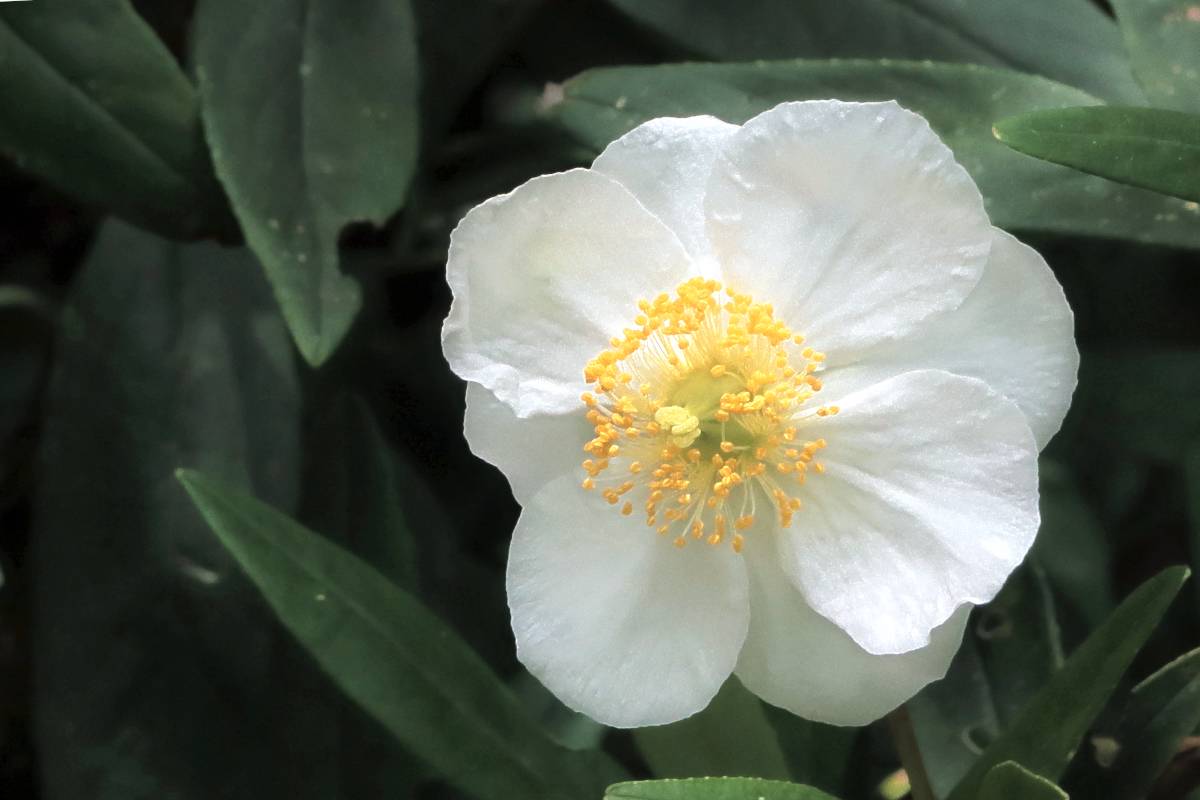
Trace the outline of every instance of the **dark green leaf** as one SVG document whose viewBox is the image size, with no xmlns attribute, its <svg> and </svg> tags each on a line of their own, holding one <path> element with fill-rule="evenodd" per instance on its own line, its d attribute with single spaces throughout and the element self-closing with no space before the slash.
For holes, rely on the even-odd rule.
<svg viewBox="0 0 1200 800">
<path fill-rule="evenodd" d="M 542 0 L 470 0 L 469 4 L 461 0 L 412 0 L 412 7 L 420 28 L 420 52 L 422 64 L 422 104 L 428 117 L 426 127 L 439 128 L 451 122 L 466 96 L 485 77 L 488 68 Z"/>
<path fill-rule="evenodd" d="M 265 282 L 250 253 L 206 244 L 178 246 L 117 223 L 103 228 L 64 310 L 48 402 L 31 553 L 34 597 L 36 746 L 48 765 L 41 789 L 47 800 L 98 798 L 199 800 L 220 797 L 338 798 L 336 762 L 329 754 L 339 737 L 328 699 L 339 700 L 301 650 L 293 646 L 170 478 L 181 459 L 251 487 L 284 508 L 294 505 L 298 492 L 298 391 L 291 345 Z"/>
<path fill-rule="evenodd" d="M 1033 109 L 1075 106 L 1095 101 L 1083 92 L 1033 76 L 979 67 L 929 63 L 848 61 L 786 61 L 745 64 L 692 64 L 601 69 L 585 72 L 566 83 L 564 100 L 550 109 L 551 116 L 579 139 L 597 150 L 644 120 L 663 115 L 683 116 L 708 113 L 737 124 L 786 100 L 837 98 L 864 101 L 894 100 L 925 116 L 981 187 L 993 223 L 1009 229 L 1044 230 L 1200 248 L 1200 207 L 1018 155 L 996 141 L 991 132 L 994 120 Z"/>
<path fill-rule="evenodd" d="M 33 291 L 20 286 L 0 285 L 0 375 L 4 375 L 0 382 L 0 512 L 7 507 L 10 499 L 19 496 L 31 480 L 36 424 L 50 360 L 54 316 L 46 301 Z"/>
<path fill-rule="evenodd" d="M 944 797 L 965 774 L 984 748 L 1014 723 L 1022 709 L 1063 663 L 1055 610 L 1044 576 L 1036 565 L 1027 563 L 1012 575 L 996 598 L 973 612 L 964 641 L 945 678 L 927 687 L 906 704 L 934 791 Z"/>
<path fill-rule="evenodd" d="M 806 720 L 780 708 L 766 704 L 761 705 L 775 730 L 778 741 L 793 779 L 826 791 L 839 791 L 845 783 L 856 741 L 864 729 L 830 725 Z"/>
<path fill-rule="evenodd" d="M 172 236 L 192 237 L 211 229 L 221 211 L 221 200 L 205 150 L 194 88 L 165 47 L 133 10 L 128 0 L 40 0 L 36 2 L 5 4 L 0 11 L 0 98 L 6 111 L 0 118 L 0 152 L 21 167 L 84 201 L 108 209 L 130 221 Z"/>
<path fill-rule="evenodd" d="M 587 797 L 621 771 L 597 753 L 574 753 L 551 742 L 478 656 L 415 599 L 355 557 L 250 496 L 194 472 L 180 470 L 179 477 L 209 525 L 250 576 L 286 627 L 304 644 L 335 682 L 400 740 L 462 788 L 481 798 L 542 797 Z"/>
<path fill-rule="evenodd" d="M 249 245 L 262 262 L 297 345 L 310 364 L 320 364 L 331 354 L 347 331 L 362 302 L 358 284 L 340 271 L 337 244 L 341 228 L 353 221 L 383 222 L 402 205 L 414 167 L 418 137 L 415 32 L 408 0 L 266 0 L 247 6 L 237 0 L 202 0 L 197 11 L 195 52 L 206 126 L 218 175 L 226 188 Z"/>
<path fill-rule="evenodd" d="M 388 446 L 366 402 L 342 392 L 330 400 L 317 406 L 313 415 L 313 439 L 306 448 L 313 453 L 306 483 L 313 488 L 307 508 L 301 506 L 307 522 L 341 542 L 393 582 L 412 593 L 417 591 L 417 555 L 411 527 L 406 523 L 405 504 L 428 501 L 428 491 L 421 489 L 400 456 Z M 447 531 L 436 529 L 426 517 L 422 531 L 426 536 L 444 536 Z M 401 486 L 406 487 L 411 497 L 401 497 Z"/>
<path fill-rule="evenodd" d="M 1200 650 L 1194 650 L 1167 665 L 1134 688 L 1122 719 L 1114 735 L 1115 757 L 1103 765 L 1091 761 L 1083 778 L 1069 784 L 1074 794 L 1081 797 L 1104 797 L 1108 800 L 1138 800 L 1146 795 L 1151 785 L 1177 752 L 1180 742 L 1200 725 Z"/>
<path fill-rule="evenodd" d="M 712 777 L 708 778 L 674 779 L 620 783 L 609 787 L 605 795 L 605 800 L 837 800 L 831 796 L 812 787 L 778 781 L 731 777 L 727 778 Z"/>
<path fill-rule="evenodd" d="M 994 127 L 995 138 L 1019 152 L 1126 184 L 1193 201 L 1200 201 L 1200 115 L 1159 109 L 1108 107 L 1080 107 L 1037 111 L 1000 120 Z"/>
<path fill-rule="evenodd" d="M 755 777 L 786 780 L 790 777 L 784 754 L 760 701 L 734 678 L 730 678 L 707 708 L 691 717 L 672 724 L 634 730 L 635 741 L 656 776 L 664 778 L 680 778 L 702 775 Z"/>
<path fill-rule="evenodd" d="M 1163 615 L 1189 574 L 1185 567 L 1172 567 L 1145 583 L 1125 600 L 1102 625 L 1071 656 L 1064 665 L 1026 706 L 1011 726 L 987 748 L 950 795 L 948 800 L 971 800 L 976 797 L 984 778 L 993 767 L 1005 761 L 1015 761 L 1051 780 L 1059 777 L 1092 721 L 1102 708 L 1131 662 Z"/>
<path fill-rule="evenodd" d="M 1086 353 L 1081 363 L 1077 401 L 1071 415 L 1088 423 L 1079 434 L 1098 454 L 1111 455 L 1115 446 L 1120 451 L 1163 462 L 1177 462 L 1185 456 L 1189 447 L 1200 440 L 1200 403 L 1195 402 L 1200 393 L 1200 350 L 1158 348 L 1141 346 Z M 1112 391 L 1112 375 L 1136 365 L 1137 380 L 1136 391 Z"/>
<path fill-rule="evenodd" d="M 1136 78 L 1154 105 L 1184 111 L 1200 112 L 1200 11 L 1194 0 L 1112 0 Z"/>
<path fill-rule="evenodd" d="M 1137 101 L 1140 97 L 1113 21 L 1086 0 L 1010 0 L 1001 4 L 990 0 L 807 0 L 750 0 L 734 4 L 711 3 L 704 0 L 610 0 L 630 16 L 707 58 L 729 61 L 784 58 L 872 58 L 927 59 L 1001 67 L 1041 75 L 1085 89 L 1102 98 Z"/>
<path fill-rule="evenodd" d="M 1031 555 L 1066 606 L 1078 614 L 1089 630 L 1099 626 L 1115 604 L 1111 583 L 1112 548 L 1093 510 L 1081 494 L 1069 472 L 1060 465 L 1043 458 L 1040 465 L 1040 493 L 1041 525 Z"/>
<path fill-rule="evenodd" d="M 1015 762 L 1008 761 L 997 765 L 988 772 L 981 785 L 977 800 L 1067 800 L 1067 794 L 1053 783 L 1027 770 Z"/>
</svg>

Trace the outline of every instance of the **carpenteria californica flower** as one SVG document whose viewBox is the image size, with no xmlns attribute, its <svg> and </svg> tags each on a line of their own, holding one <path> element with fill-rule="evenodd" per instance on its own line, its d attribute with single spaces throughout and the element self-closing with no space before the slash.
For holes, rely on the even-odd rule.
<svg viewBox="0 0 1200 800">
<path fill-rule="evenodd" d="M 992 598 L 1029 549 L 1038 527 L 1037 455 L 1066 414 L 1078 364 L 1070 311 L 1058 284 L 1040 255 L 990 224 L 977 187 L 922 118 L 893 104 L 824 101 L 785 103 L 737 127 L 710 117 L 650 120 L 610 145 L 589 168 L 538 177 L 471 210 L 453 233 L 447 272 L 454 299 L 442 336 L 446 357 L 468 386 L 465 431 L 472 450 L 504 471 L 523 510 L 510 547 L 507 588 L 519 658 L 564 703 L 604 723 L 628 727 L 671 722 L 701 710 L 731 673 L 762 699 L 811 719 L 858 725 L 880 717 L 944 672 L 960 642 L 969 607 Z"/>
</svg>

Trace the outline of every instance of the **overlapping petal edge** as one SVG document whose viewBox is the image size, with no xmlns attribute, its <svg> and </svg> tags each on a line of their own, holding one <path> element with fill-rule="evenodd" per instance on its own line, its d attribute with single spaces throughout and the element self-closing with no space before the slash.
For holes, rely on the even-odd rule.
<svg viewBox="0 0 1200 800">
<path fill-rule="evenodd" d="M 591 168 L 542 177 L 472 210 L 453 234 L 447 273 L 455 300 L 442 334 L 447 359 L 469 386 L 465 432 L 474 452 L 504 470 L 524 511 L 515 533 L 507 582 L 519 655 L 528 668 L 569 705 L 607 724 L 633 726 L 670 722 L 702 709 L 732 671 L 763 699 L 807 717 L 838 724 L 863 724 L 883 714 L 944 673 L 962 635 L 969 604 L 989 600 L 1024 556 L 1037 530 L 1036 453 L 1059 428 L 1072 394 L 1078 362 L 1071 312 L 1053 275 L 1037 253 L 989 224 L 976 188 L 923 120 L 891 103 L 786 103 L 738 127 L 707 117 L 651 120 L 610 145 Z M 590 434 L 579 404 L 582 365 L 628 322 L 639 298 L 654 296 L 695 275 L 713 276 L 765 300 L 829 354 L 822 376 L 827 399 L 841 403 L 839 446 L 828 453 L 828 471 L 785 536 L 755 526 L 744 558 L 698 547 L 683 555 L 578 489 L 578 449 Z"/>
</svg>

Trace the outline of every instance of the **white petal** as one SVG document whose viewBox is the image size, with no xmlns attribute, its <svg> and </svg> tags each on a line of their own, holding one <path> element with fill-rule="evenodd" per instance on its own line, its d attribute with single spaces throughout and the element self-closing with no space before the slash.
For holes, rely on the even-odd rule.
<svg viewBox="0 0 1200 800">
<path fill-rule="evenodd" d="M 467 384 L 464 435 L 473 453 L 501 470 L 509 481 L 514 497 L 524 506 L 537 490 L 554 478 L 578 473 L 579 481 L 583 478 L 581 463 L 584 457 L 582 447 L 594 434 L 581 409 L 558 415 L 536 415 L 525 418 L 518 418 L 511 408 L 497 399 L 489 390 L 471 381 Z"/>
<path fill-rule="evenodd" d="M 1020 409 L 981 381 L 934 370 L 905 373 L 845 398 L 839 414 L 803 428 L 804 438 L 825 438 L 828 448 L 819 452 L 826 474 L 811 474 L 803 492 L 804 508 L 780 538 L 782 566 L 815 610 L 845 630 L 863 649 L 876 654 L 908 652 L 928 645 L 930 632 L 964 603 L 980 604 L 992 598 L 1032 544 L 1038 525 L 1037 445 Z"/>
<path fill-rule="evenodd" d="M 806 336 L 813 347 L 846 362 L 874 343 L 902 335 L 926 316 L 958 306 L 978 281 L 990 248 L 991 230 L 977 187 L 922 118 L 893 103 L 806 102 L 784 103 L 746 122 L 728 141 L 713 170 L 705 202 L 709 235 L 725 276 L 734 287 L 774 306 L 780 319 Z"/>
<path fill-rule="evenodd" d="M 964 605 L 932 633 L 929 646 L 900 655 L 872 655 L 863 650 L 841 629 L 811 609 L 780 569 L 774 547 L 746 546 L 751 585 L 751 619 L 750 630 L 735 672 L 745 686 L 765 701 L 812 720 L 838 725 L 865 725 L 887 714 L 929 683 L 943 677 L 961 641 L 970 608 Z"/>
<path fill-rule="evenodd" d="M 633 519 L 622 516 L 594 494 L 582 491 L 574 480 L 558 479 L 540 490 L 524 510 L 516 528 L 508 562 L 507 585 L 518 656 L 522 663 L 566 705 L 616 728 L 670 723 L 704 709 L 733 669 L 746 634 L 750 614 L 744 561 L 728 550 L 694 543 L 680 549 Z"/>
<path fill-rule="evenodd" d="M 579 169 L 532 179 L 509 194 L 490 199 L 469 212 L 452 233 L 446 276 L 455 297 L 442 331 L 443 350 L 453 370 L 464 379 L 482 384 L 522 416 L 578 408 L 585 363 L 608 346 L 609 339 L 631 324 L 637 313 L 636 300 L 672 290 L 690 275 L 689 260 L 677 238 L 616 181 L 589 170 Z"/>
<path fill-rule="evenodd" d="M 845 368 L 833 363 L 822 375 L 825 386 L 821 402 L 836 403 L 838 397 L 907 371 L 931 367 L 981 379 L 1017 404 L 1023 410 L 1041 449 L 1059 429 L 1070 405 L 1080 359 L 1073 335 L 1073 315 L 1058 281 L 1040 254 L 1003 231 L 994 228 L 991 253 L 982 279 L 960 308 L 928 320 L 909 336 L 882 346 Z"/>
<path fill-rule="evenodd" d="M 739 128 L 708 115 L 684 118 L 657 118 L 644 123 L 610 144 L 594 161 L 592 168 L 619 181 L 652 212 L 675 232 L 695 263 L 712 265 L 713 257 L 705 228 L 704 196 L 714 161 L 728 138 Z"/>
</svg>

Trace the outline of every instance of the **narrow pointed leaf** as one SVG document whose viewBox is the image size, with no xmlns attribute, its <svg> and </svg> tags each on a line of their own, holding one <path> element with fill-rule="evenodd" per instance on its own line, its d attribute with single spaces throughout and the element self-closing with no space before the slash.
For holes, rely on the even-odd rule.
<svg viewBox="0 0 1200 800">
<path fill-rule="evenodd" d="M 1092 761 L 1085 776 L 1070 784 L 1073 793 L 1081 797 L 1102 796 L 1110 800 L 1137 800 L 1145 796 L 1154 781 L 1174 757 L 1182 740 L 1193 733 L 1200 724 L 1200 650 L 1194 650 L 1167 665 L 1134 688 L 1120 724 L 1114 735 L 1116 754 L 1111 763 L 1103 766 Z"/>
<path fill-rule="evenodd" d="M 417 144 L 417 70 L 414 23 L 408 0 L 266 0 L 248 6 L 237 0 L 202 0 L 196 13 L 195 54 L 206 126 L 217 174 L 228 193 L 248 243 L 263 264 L 300 352 L 314 365 L 324 362 L 345 335 L 361 304 L 359 285 L 340 270 L 337 243 L 342 227 L 353 221 L 383 222 L 402 205 L 413 170 Z"/>
<path fill-rule="evenodd" d="M 1192 0 L 1112 0 L 1135 76 L 1154 106 L 1200 113 L 1200 7 Z"/>
<path fill-rule="evenodd" d="M 1078 107 L 1030 112 L 998 121 L 993 128 L 996 138 L 1016 151 L 1121 183 L 1200 203 L 1200 115 L 1160 109 L 1112 107 Z"/>
<path fill-rule="evenodd" d="M 1172 567 L 1138 587 L 1067 660 L 1064 665 L 1029 703 L 1010 727 L 986 749 L 949 796 L 949 800 L 974 800 L 988 772 L 1003 761 L 1014 761 L 1052 781 L 1060 776 L 1091 723 L 1103 707 L 1132 660 L 1158 623 L 1189 574 L 1185 567 Z"/>
<path fill-rule="evenodd" d="M 966 65 L 885 61 L 805 61 L 801 60 L 731 64 L 682 64 L 594 69 L 578 75 L 564 85 L 564 98 L 548 110 L 551 118 L 595 151 L 638 124 L 653 117 L 710 114 L 737 124 L 784 101 L 834 98 L 863 101 L 893 100 L 924 116 L 979 185 L 993 223 L 1007 229 L 1064 233 L 1200 248 L 1200 206 L 1114 183 L 1061 166 L 1023 157 L 996 141 L 991 130 L 995 120 L 1036 109 L 1097 104 L 1097 99 L 1071 87 L 1016 72 Z"/>
<path fill-rule="evenodd" d="M 706 778 L 674 779 L 618 783 L 609 787 L 604 796 L 605 800 L 836 800 L 836 798 L 812 787 L 779 781 L 734 777 L 710 777 Z"/>
<path fill-rule="evenodd" d="M 995 600 L 973 611 L 962 645 L 945 678 L 930 685 L 906 704 L 933 789 L 942 797 L 949 793 L 978 757 L 981 750 L 1013 724 L 1026 704 L 1062 665 L 1061 643 L 1055 609 L 1046 579 L 1038 565 L 1029 562 L 1012 574 Z"/>
<path fill-rule="evenodd" d="M 217 537 L 233 554 L 283 622 L 339 686 L 409 748 L 442 772 L 447 779 L 483 800 L 519 797 L 567 798 L 592 796 L 621 771 L 597 753 L 575 753 L 551 742 L 478 656 L 408 593 L 391 584 L 367 564 L 252 497 L 199 474 L 180 469 L 179 478 Z"/>
<path fill-rule="evenodd" d="M 127 0 L 42 0 L 0 5 L 0 102 L 5 110 L 0 117 L 0 154 L 61 190 L 137 224 L 174 237 L 193 237 L 214 227 L 223 212 L 223 203 L 205 150 L 195 90 L 175 60 Z"/>
<path fill-rule="evenodd" d="M 1009 761 L 997 765 L 988 772 L 981 785 L 977 800 L 1064 800 L 1068 799 L 1067 793 L 1050 781 L 1025 769 L 1017 763 Z"/>
<path fill-rule="evenodd" d="M 1107 100 L 1135 101 L 1141 98 L 1114 22 L 1087 0 L 919 0 L 807 0 L 747 0 L 737 3 L 714 3 L 703 0 L 609 0 L 624 13 L 707 59 L 734 61 L 783 58 L 864 58 L 926 59 L 1000 67 L 1043 76 L 1081 88 Z"/>
<path fill-rule="evenodd" d="M 672 724 L 636 729 L 633 738 L 657 777 L 680 778 L 698 775 L 732 775 L 786 780 L 790 776 L 783 751 L 760 701 L 734 678 L 730 678 L 707 708 L 688 718 Z"/>
</svg>

